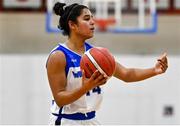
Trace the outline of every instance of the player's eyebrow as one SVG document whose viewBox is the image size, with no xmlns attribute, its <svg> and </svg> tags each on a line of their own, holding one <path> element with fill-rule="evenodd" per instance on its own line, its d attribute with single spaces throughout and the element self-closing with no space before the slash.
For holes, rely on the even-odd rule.
<svg viewBox="0 0 180 126">
<path fill-rule="evenodd" d="M 87 14 L 83 16 L 86 18 L 87 17 L 92 17 L 93 18 L 95 16 Z"/>
</svg>

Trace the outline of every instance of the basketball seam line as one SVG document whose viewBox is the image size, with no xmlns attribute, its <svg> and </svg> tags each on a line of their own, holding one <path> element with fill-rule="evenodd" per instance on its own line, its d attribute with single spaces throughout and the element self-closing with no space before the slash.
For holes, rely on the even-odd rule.
<svg viewBox="0 0 180 126">
<path fill-rule="evenodd" d="M 89 60 L 94 66 L 96 68 L 95 66 L 88 56 L 87 57 Z M 93 73 L 89 73 L 89 70 L 88 69 L 88 74 L 91 75 Z M 82 61 L 85 66 L 85 64 L 83 60 L 82 59 L 81 63 Z M 86 65 L 85 67 L 87 67 Z"/>
<path fill-rule="evenodd" d="M 87 54 L 87 56 L 98 70 L 100 70 L 98 71 L 106 76 L 104 77 L 108 77 L 109 78 L 109 76 L 107 76 L 107 75 L 101 68 L 95 60 L 91 55 L 89 52 L 89 49 L 85 54 L 86 56 Z"/>
</svg>

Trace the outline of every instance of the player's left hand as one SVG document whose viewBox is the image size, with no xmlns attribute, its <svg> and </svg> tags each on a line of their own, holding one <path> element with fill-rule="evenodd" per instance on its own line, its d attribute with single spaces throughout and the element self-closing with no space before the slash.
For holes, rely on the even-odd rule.
<svg viewBox="0 0 180 126">
<path fill-rule="evenodd" d="M 163 53 L 157 60 L 157 62 L 155 66 L 155 70 L 156 74 L 161 74 L 165 72 L 166 72 L 167 68 L 168 68 L 168 64 L 167 53 Z"/>
</svg>

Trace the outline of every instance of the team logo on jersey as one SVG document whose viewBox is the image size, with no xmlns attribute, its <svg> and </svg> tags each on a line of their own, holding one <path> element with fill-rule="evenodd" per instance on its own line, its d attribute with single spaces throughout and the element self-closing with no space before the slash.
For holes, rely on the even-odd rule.
<svg viewBox="0 0 180 126">
<path fill-rule="evenodd" d="M 80 71 L 76 72 L 72 71 L 74 78 L 77 78 L 82 77 L 82 72 Z"/>
<path fill-rule="evenodd" d="M 72 59 L 70 60 L 74 63 L 77 62 L 77 59 Z"/>
</svg>

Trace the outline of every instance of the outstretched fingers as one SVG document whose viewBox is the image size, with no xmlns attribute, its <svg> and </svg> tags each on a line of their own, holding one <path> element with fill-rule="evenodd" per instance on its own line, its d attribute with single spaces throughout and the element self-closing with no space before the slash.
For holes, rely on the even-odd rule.
<svg viewBox="0 0 180 126">
<path fill-rule="evenodd" d="M 158 61 L 157 66 L 158 67 L 162 70 L 160 73 L 164 73 L 167 69 L 168 68 L 168 64 L 167 53 L 164 53 L 164 54 L 160 56 L 157 60 Z"/>
<path fill-rule="evenodd" d="M 158 61 L 160 65 L 160 67 L 164 73 L 167 69 L 168 67 L 168 65 L 164 63 L 163 62 L 158 60 Z"/>
<path fill-rule="evenodd" d="M 159 59 L 158 57 L 158 61 L 160 61 L 167 65 L 168 65 L 167 54 L 168 53 L 164 53 L 162 56 L 161 55 Z"/>
</svg>

